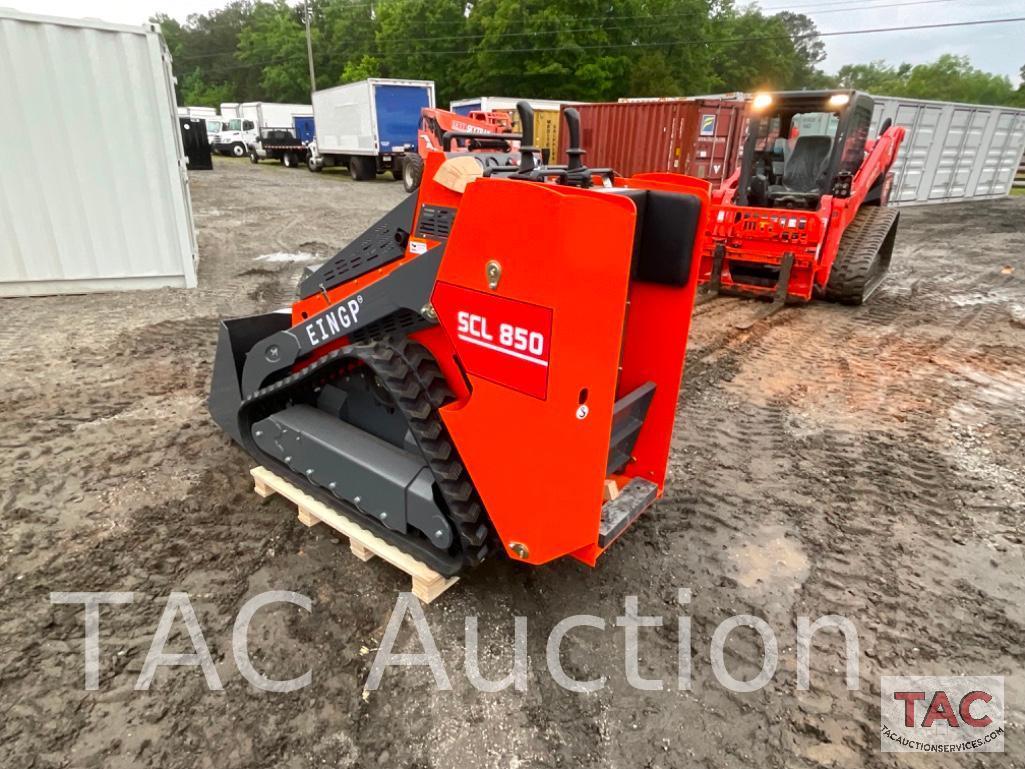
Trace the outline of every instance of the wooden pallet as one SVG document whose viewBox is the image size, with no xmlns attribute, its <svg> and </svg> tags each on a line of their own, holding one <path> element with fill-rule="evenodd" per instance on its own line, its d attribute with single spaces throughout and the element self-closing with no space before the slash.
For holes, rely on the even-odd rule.
<svg viewBox="0 0 1025 769">
<path fill-rule="evenodd" d="M 409 575 L 412 580 L 412 593 L 425 603 L 431 602 L 458 581 L 458 577 L 447 578 L 390 544 L 269 470 L 261 466 L 251 470 L 255 485 L 255 493 L 265 499 L 277 493 L 297 505 L 299 521 L 309 527 L 324 523 L 349 538 L 351 552 L 362 561 L 366 562 L 377 556 Z"/>
</svg>

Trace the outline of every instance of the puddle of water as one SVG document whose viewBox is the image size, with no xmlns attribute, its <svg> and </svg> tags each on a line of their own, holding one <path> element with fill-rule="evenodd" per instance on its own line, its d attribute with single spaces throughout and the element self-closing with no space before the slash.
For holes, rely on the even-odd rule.
<svg viewBox="0 0 1025 769">
<path fill-rule="evenodd" d="M 733 549 L 730 555 L 737 569 L 736 580 L 742 586 L 750 589 L 769 590 L 794 587 L 804 582 L 808 575 L 809 561 L 799 542 L 787 536 L 783 528 L 779 526 L 770 526 L 761 530 L 755 542 L 747 542 Z"/>
</svg>

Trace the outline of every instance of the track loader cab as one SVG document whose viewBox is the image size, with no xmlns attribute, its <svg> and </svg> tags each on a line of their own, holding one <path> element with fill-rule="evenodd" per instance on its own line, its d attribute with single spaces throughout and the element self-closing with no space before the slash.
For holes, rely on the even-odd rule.
<svg viewBox="0 0 1025 769">
<path fill-rule="evenodd" d="M 566 166 L 544 166 L 532 142 L 529 106 L 521 102 L 521 123 L 528 128 L 516 153 L 450 151 L 458 132 L 446 132 L 443 150 L 428 153 L 419 190 L 323 265 L 303 275 L 292 310 L 222 322 L 210 400 L 211 415 L 254 459 L 445 575 L 462 572 L 498 549 L 519 561 L 539 565 L 568 554 L 591 565 L 662 494 L 710 200 L 709 183 L 674 174 L 653 174 L 623 179 L 610 170 L 584 166 L 577 118 L 567 109 L 572 150 Z M 506 133 L 481 138 L 507 140 Z"/>
<path fill-rule="evenodd" d="M 782 301 L 806 301 L 816 296 L 854 304 L 862 303 L 875 291 L 887 271 L 896 231 L 897 213 L 885 208 L 891 180 L 890 170 L 905 130 L 885 124 L 876 138 L 869 136 L 874 106 L 871 96 L 854 91 L 759 93 L 751 102 L 748 132 L 738 172 L 717 191 L 713 247 L 705 256 L 702 279 L 720 291 L 766 297 Z M 853 233 L 869 233 L 867 240 Z"/>
</svg>

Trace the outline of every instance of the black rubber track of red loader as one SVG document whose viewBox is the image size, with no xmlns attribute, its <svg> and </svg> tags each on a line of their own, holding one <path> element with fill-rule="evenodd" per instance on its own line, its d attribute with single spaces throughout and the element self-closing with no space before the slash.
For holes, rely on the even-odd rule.
<svg viewBox="0 0 1025 769">
<path fill-rule="evenodd" d="M 838 250 L 824 294 L 827 300 L 849 305 L 861 305 L 876 292 L 889 269 L 899 221 L 898 209 L 866 206 L 861 208 L 841 239 Z"/>
</svg>

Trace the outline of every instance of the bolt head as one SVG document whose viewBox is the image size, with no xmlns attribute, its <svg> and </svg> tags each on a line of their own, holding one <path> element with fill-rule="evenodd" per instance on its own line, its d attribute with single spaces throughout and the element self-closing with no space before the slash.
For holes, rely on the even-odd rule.
<svg viewBox="0 0 1025 769">
<path fill-rule="evenodd" d="M 529 556 L 529 548 L 524 543 L 518 542 L 510 542 L 508 546 L 510 551 L 518 558 L 523 559 L 527 559 Z"/>
</svg>

